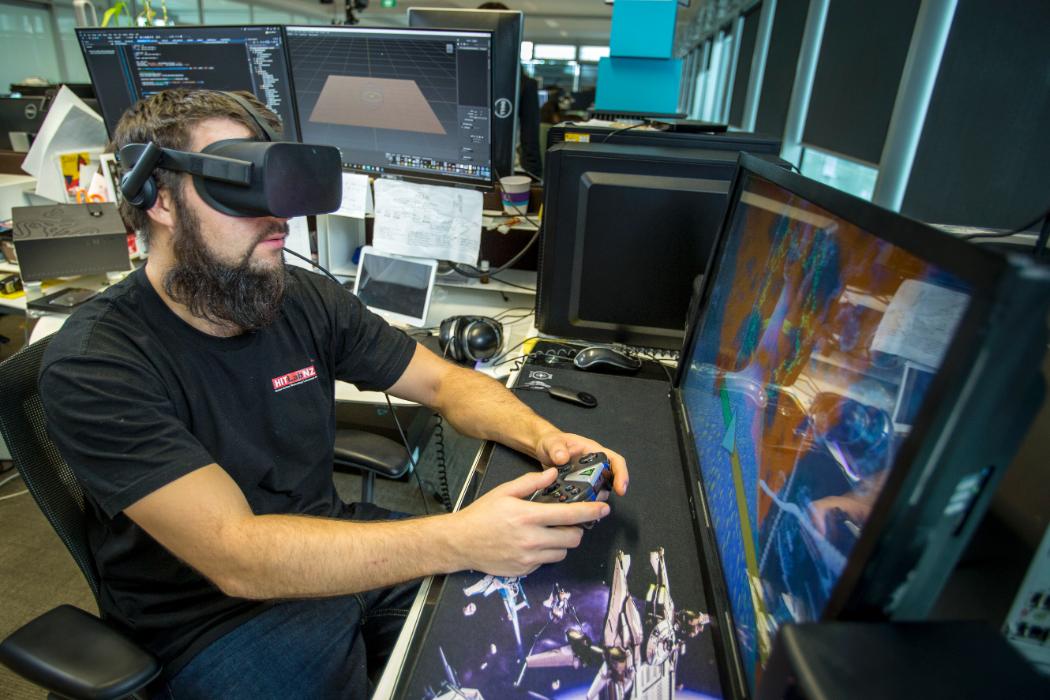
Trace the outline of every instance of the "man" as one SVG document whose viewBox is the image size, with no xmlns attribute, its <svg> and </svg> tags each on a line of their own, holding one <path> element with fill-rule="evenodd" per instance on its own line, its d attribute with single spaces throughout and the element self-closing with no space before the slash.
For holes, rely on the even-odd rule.
<svg viewBox="0 0 1050 700">
<path fill-rule="evenodd" d="M 158 200 L 146 212 L 122 203 L 125 219 L 150 237 L 148 264 L 74 313 L 48 348 L 39 379 L 51 435 L 87 493 L 91 544 L 102 581 L 102 614 L 163 659 L 168 692 L 175 697 L 364 697 L 372 674 L 384 663 L 413 593 L 412 581 L 427 575 L 469 569 L 516 577 L 564 557 L 582 538 L 578 525 L 607 515 L 606 504 L 534 504 L 523 499 L 554 480 L 555 470 L 538 471 L 500 486 L 457 514 L 401 520 L 374 506 L 342 504 L 333 486 L 334 382 L 338 378 L 424 404 L 441 412 L 454 428 L 478 438 L 497 440 L 550 466 L 602 447 L 590 439 L 560 432 L 487 377 L 446 363 L 382 322 L 335 282 L 282 263 L 285 219 L 229 217 L 205 205 L 186 174 L 157 169 Z M 220 139 L 261 137 L 245 110 L 224 93 L 172 91 L 151 96 L 129 109 L 116 128 L 113 146 L 154 141 L 162 147 L 195 152 Z M 605 448 L 613 463 L 616 493 L 624 494 L 628 478 L 623 458 Z M 245 96 L 276 125 L 277 118 L 251 97 Z M 292 373 L 303 381 L 273 382 Z"/>
</svg>

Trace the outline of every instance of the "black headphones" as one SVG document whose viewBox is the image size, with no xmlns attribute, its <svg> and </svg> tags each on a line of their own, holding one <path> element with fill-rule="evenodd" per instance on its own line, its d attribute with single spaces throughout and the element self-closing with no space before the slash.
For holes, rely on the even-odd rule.
<svg viewBox="0 0 1050 700">
<path fill-rule="evenodd" d="M 130 170 L 121 176 L 119 186 L 122 196 L 134 207 L 145 210 L 150 209 L 156 202 L 158 190 L 153 174 L 163 155 L 163 149 L 151 140 L 144 148 Z M 264 135 L 264 140 L 270 142 L 279 141 L 279 136 L 262 115 L 244 98 L 231 92 L 217 91 L 233 100 L 243 108 L 253 122 L 257 125 Z"/>
<path fill-rule="evenodd" d="M 474 362 L 487 360 L 493 358 L 501 351 L 503 343 L 503 329 L 499 321 L 485 316 L 453 316 L 442 321 L 440 325 L 439 338 L 440 347 L 444 355 L 456 362 Z"/>
</svg>

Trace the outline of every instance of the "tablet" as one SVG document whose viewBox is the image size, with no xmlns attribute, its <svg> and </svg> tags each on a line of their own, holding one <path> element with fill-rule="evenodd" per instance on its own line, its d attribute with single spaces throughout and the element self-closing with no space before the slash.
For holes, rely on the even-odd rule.
<svg viewBox="0 0 1050 700">
<path fill-rule="evenodd" d="M 371 246 L 364 246 L 361 251 L 355 283 L 354 292 L 369 309 L 395 323 L 401 323 L 417 327 L 425 326 L 436 273 L 437 261 L 399 256 L 377 250 Z"/>
</svg>

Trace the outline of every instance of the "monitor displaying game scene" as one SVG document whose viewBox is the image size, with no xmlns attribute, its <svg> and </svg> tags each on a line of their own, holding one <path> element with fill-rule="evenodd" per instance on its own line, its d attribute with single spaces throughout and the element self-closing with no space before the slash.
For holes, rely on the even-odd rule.
<svg viewBox="0 0 1050 700">
<path fill-rule="evenodd" d="M 745 169 L 737 184 L 740 196 L 729 218 L 702 320 L 696 331 L 680 386 L 690 430 L 695 440 L 704 491 L 722 565 L 737 644 L 753 692 L 780 624 L 819 620 L 895 460 L 974 292 L 955 276 Z"/>
</svg>

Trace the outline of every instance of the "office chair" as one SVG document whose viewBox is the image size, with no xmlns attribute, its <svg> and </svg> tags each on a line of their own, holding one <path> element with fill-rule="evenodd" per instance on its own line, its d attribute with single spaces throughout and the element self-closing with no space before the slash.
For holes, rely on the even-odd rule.
<svg viewBox="0 0 1050 700">
<path fill-rule="evenodd" d="M 15 673 L 51 692 L 48 697 L 101 700 L 149 697 L 149 685 L 161 674 L 162 666 L 156 658 L 93 615 L 64 604 L 32 620 L 0 642 L 0 661 Z M 27 488 L 78 565 L 99 603 L 100 578 L 87 541 L 85 494 L 47 434 L 46 421 L 37 383 L 41 361 L 50 339 L 45 337 L 0 363 L 0 431 Z M 364 477 L 362 496 L 371 499 L 375 473 L 396 478 L 408 471 L 406 448 L 384 437 L 357 430 L 340 430 L 337 438 L 336 463 L 360 470 Z"/>
</svg>

